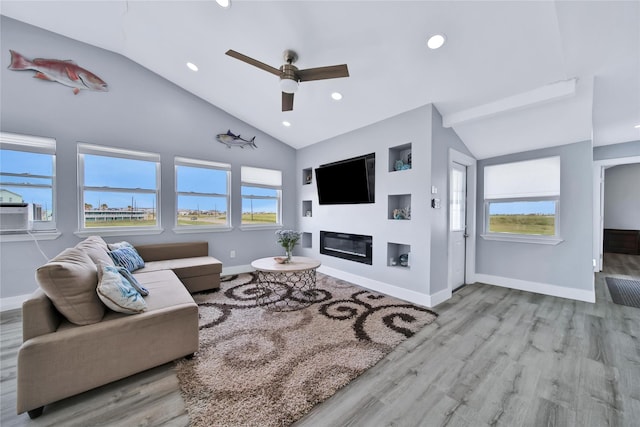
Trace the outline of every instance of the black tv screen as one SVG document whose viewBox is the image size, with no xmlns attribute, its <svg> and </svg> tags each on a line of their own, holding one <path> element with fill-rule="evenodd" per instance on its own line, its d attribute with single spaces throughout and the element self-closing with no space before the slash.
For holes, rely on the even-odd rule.
<svg viewBox="0 0 640 427">
<path fill-rule="evenodd" d="M 349 159 L 329 164 L 323 165 L 315 169 L 316 181 L 320 205 L 339 204 L 375 203 L 375 153 L 367 155 Z"/>
</svg>

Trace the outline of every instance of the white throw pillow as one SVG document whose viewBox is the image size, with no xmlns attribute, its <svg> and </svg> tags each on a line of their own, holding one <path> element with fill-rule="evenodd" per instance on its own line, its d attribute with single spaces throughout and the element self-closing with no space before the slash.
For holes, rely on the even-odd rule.
<svg viewBox="0 0 640 427">
<path fill-rule="evenodd" d="M 107 245 L 109 250 L 113 251 L 114 250 L 120 249 L 124 247 L 126 247 L 133 248 L 134 246 L 130 243 L 126 241 L 120 241 L 122 242 L 111 243 Z"/>
<path fill-rule="evenodd" d="M 102 265 L 102 273 L 96 290 L 101 301 L 108 307 L 114 311 L 129 314 L 134 314 L 144 312 L 147 308 L 147 304 L 137 290 L 128 282 L 126 278 L 119 273 L 116 267 Z"/>
</svg>

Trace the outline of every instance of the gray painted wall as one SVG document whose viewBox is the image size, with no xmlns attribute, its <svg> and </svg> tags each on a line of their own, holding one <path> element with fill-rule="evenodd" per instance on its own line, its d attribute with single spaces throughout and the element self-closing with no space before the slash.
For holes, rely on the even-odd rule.
<svg viewBox="0 0 640 427">
<path fill-rule="evenodd" d="M 164 232 L 160 235 L 111 237 L 107 241 L 128 240 L 135 244 L 175 241 L 208 240 L 211 254 L 223 262 L 224 267 L 247 265 L 251 260 L 279 252 L 279 246 L 275 243 L 274 230 L 239 231 L 241 209 L 240 192 L 240 165 L 246 165 L 283 170 L 283 222 L 285 227 L 292 228 L 297 220 L 295 150 L 211 105 L 122 56 L 45 31 L 2 16 L 1 21 L 2 50 L 0 56 L 1 105 L 0 126 L 2 131 L 50 137 L 57 139 L 57 223 L 62 236 L 55 240 L 38 242 L 47 256 L 51 257 L 82 240 L 73 234 L 77 227 L 77 182 L 76 144 L 82 142 L 160 153 L 162 182 L 161 209 Z M 232 222 L 236 228 L 229 232 L 188 234 L 173 233 L 175 205 L 173 160 L 177 156 L 232 163 Z M 106 80 L 111 90 L 107 93 L 81 91 L 77 96 L 66 86 L 32 78 L 33 71 L 12 71 L 7 69 L 10 57 L 8 49 L 16 50 L 28 58 L 41 57 L 60 59 L 71 59 Z M 45 261 L 33 241 L 23 242 L 4 242 L 0 244 L 0 298 L 28 294 L 37 287 L 33 272 Z M 246 136 L 256 136 L 257 149 L 230 149 L 215 140 L 215 135 L 228 129 Z M 231 249 L 236 250 L 237 258 L 229 258 Z"/>
<path fill-rule="evenodd" d="M 593 155 L 594 161 L 635 156 L 640 156 L 640 140 L 623 143 L 603 146 L 598 146 L 593 148 Z"/>
<path fill-rule="evenodd" d="M 296 249 L 302 254 L 319 258 L 323 265 L 360 276 L 424 294 L 429 294 L 431 214 L 429 192 L 431 177 L 431 128 L 432 106 L 428 105 L 297 151 L 298 179 L 298 230 L 312 234 L 312 248 Z M 366 154 L 376 153 L 376 172 L 375 203 L 352 205 L 318 205 L 317 190 L 314 173 L 312 185 L 303 185 L 302 170 L 306 168 L 315 168 L 322 164 Z M 373 235 L 373 265 L 367 265 L 319 254 L 319 230 Z M 388 195 L 411 194 L 412 220 L 388 220 Z M 412 170 L 389 172 L 389 148 L 403 145 L 412 143 Z M 388 243 L 411 245 L 410 268 L 388 266 Z M 302 201 L 312 201 L 312 217 L 302 217 Z"/>
<path fill-rule="evenodd" d="M 431 218 L 431 252 L 430 293 L 432 294 L 447 288 L 448 284 L 448 253 L 449 221 L 449 149 L 451 148 L 468 156 L 473 157 L 468 149 L 453 130 L 442 126 L 442 117 L 436 108 L 432 108 L 432 185 L 438 187 L 438 193 L 435 197 L 441 199 L 441 209 L 432 209 Z M 430 188 L 426 187 L 425 191 L 429 194 Z"/>
<path fill-rule="evenodd" d="M 564 241 L 556 246 L 548 245 L 485 240 L 478 236 L 476 251 L 476 271 L 483 274 L 591 291 L 593 284 L 592 255 L 593 225 L 592 220 L 592 174 L 593 152 L 590 140 L 573 144 L 482 160 L 478 162 L 478 179 L 477 220 L 478 234 L 482 234 L 484 218 L 483 205 L 484 167 L 489 165 L 559 155 L 561 159 L 560 236 Z"/>
<path fill-rule="evenodd" d="M 615 166 L 605 170 L 604 216 L 604 228 L 630 230 L 640 230 L 640 163 Z"/>
</svg>

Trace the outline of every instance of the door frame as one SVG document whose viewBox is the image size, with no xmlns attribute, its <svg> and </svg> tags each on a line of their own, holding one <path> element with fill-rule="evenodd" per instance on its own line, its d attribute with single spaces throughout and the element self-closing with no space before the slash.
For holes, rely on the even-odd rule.
<svg viewBox="0 0 640 427">
<path fill-rule="evenodd" d="M 454 163 L 458 163 L 467 167 L 467 192 L 466 203 L 467 225 L 467 233 L 468 237 L 465 243 L 465 284 L 470 284 L 475 282 L 476 246 L 476 206 L 477 184 L 477 160 L 465 154 L 450 148 L 449 150 L 447 174 L 447 223 L 448 260 L 447 283 L 447 289 L 450 298 L 453 287 L 452 281 L 453 275 L 453 245 L 450 230 L 450 206 L 449 206 L 451 171 Z"/>
<path fill-rule="evenodd" d="M 594 161 L 593 174 L 593 268 L 594 272 L 598 272 L 602 271 L 603 265 L 603 241 L 604 219 L 604 172 L 607 168 L 619 165 L 628 164 L 640 163 L 640 156 L 625 157 L 608 159 Z"/>
</svg>

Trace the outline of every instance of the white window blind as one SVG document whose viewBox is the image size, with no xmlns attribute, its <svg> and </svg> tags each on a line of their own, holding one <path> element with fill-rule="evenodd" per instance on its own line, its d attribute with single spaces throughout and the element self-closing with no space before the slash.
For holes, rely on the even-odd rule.
<svg viewBox="0 0 640 427">
<path fill-rule="evenodd" d="M 242 184 L 246 184 L 263 186 L 274 187 L 282 187 L 282 172 L 279 170 L 275 170 L 251 167 L 245 166 L 241 166 L 241 176 Z"/>
<path fill-rule="evenodd" d="M 4 132 L 0 132 L 0 148 L 3 149 L 30 152 L 54 155 L 56 154 L 56 140 L 52 138 L 40 137 L 16 134 Z"/>
<path fill-rule="evenodd" d="M 556 197 L 560 195 L 560 156 L 488 166 L 484 168 L 484 178 L 485 200 L 548 197 Z"/>
<path fill-rule="evenodd" d="M 175 157 L 175 165 L 180 166 L 205 167 L 231 171 L 231 164 L 225 163 L 216 162 L 204 160 L 193 159 L 181 157 Z"/>
<path fill-rule="evenodd" d="M 104 156 L 127 159 L 155 162 L 160 162 L 160 155 L 156 153 L 150 153 L 118 148 L 94 145 L 83 143 L 78 143 L 78 154 L 84 154 L 98 156 Z"/>
</svg>

